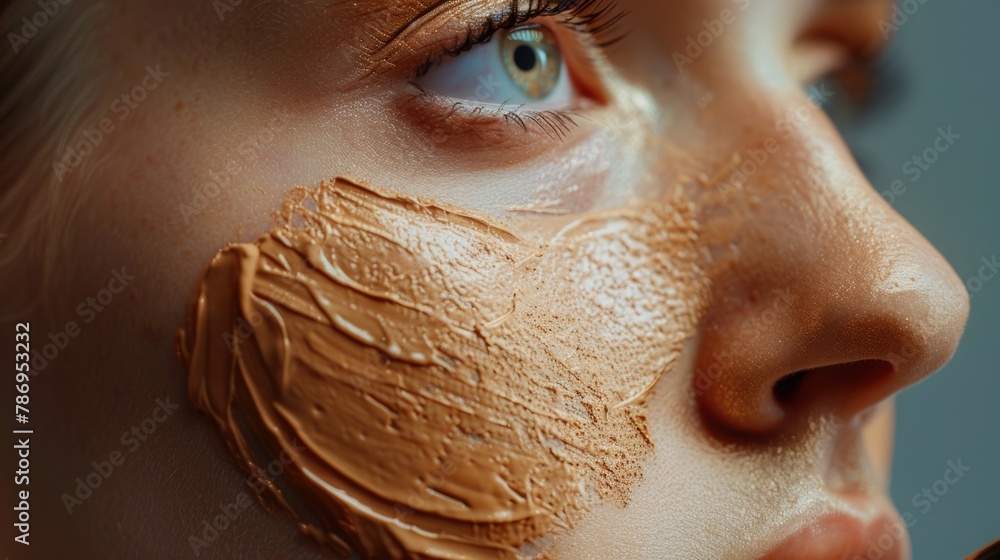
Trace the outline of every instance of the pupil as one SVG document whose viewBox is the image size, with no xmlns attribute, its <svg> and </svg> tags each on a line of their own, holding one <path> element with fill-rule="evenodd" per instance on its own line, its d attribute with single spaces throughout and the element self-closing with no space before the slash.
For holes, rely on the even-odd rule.
<svg viewBox="0 0 1000 560">
<path fill-rule="evenodd" d="M 526 45 L 520 45 L 515 50 L 513 54 L 514 62 L 518 69 L 524 72 L 530 71 L 535 67 L 537 60 L 536 54 L 533 48 Z"/>
</svg>

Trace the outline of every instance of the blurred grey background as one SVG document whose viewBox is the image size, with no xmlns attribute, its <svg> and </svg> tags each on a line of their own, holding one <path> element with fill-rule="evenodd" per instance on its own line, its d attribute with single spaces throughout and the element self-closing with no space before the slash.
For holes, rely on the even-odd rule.
<svg viewBox="0 0 1000 560">
<path fill-rule="evenodd" d="M 906 0 L 911 13 L 895 33 L 886 59 L 901 77 L 898 93 L 863 122 L 836 118 L 874 186 L 887 200 L 937 247 L 963 279 L 972 295 L 972 310 L 966 333 L 955 357 L 940 373 L 899 395 L 896 453 L 891 491 L 898 509 L 913 516 L 911 530 L 915 560 L 959 559 L 1000 536 L 1000 308 L 1000 273 L 984 268 L 984 278 L 979 277 L 984 260 L 1000 259 L 1000 80 L 1000 1 L 990 0 Z M 932 146 L 942 127 L 962 137 L 925 168 L 905 164 Z M 951 484 L 944 480 L 945 471 L 960 460 L 969 470 Z M 897 195 L 891 192 L 895 180 L 901 180 L 906 190 Z"/>
</svg>

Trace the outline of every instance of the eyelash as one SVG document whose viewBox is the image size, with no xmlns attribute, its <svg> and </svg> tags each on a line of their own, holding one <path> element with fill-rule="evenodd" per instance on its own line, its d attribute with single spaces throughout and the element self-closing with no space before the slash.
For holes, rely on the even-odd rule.
<svg viewBox="0 0 1000 560">
<path fill-rule="evenodd" d="M 519 0 L 510 0 L 509 6 L 504 10 L 495 14 L 481 23 L 470 25 L 464 39 L 458 46 L 447 48 L 436 54 L 432 54 L 423 64 L 419 65 L 415 73 L 415 77 L 421 77 L 437 62 L 448 56 L 457 56 L 478 45 L 488 43 L 499 30 L 511 29 L 542 17 L 559 18 L 560 23 L 579 33 L 591 47 L 605 48 L 623 39 L 627 33 L 619 33 L 618 28 L 621 21 L 628 13 L 619 9 L 617 0 L 556 0 L 540 1 L 532 0 L 528 7 L 524 9 L 519 8 Z"/>
<path fill-rule="evenodd" d="M 458 56 L 476 46 L 490 42 L 498 31 L 517 27 L 539 18 L 550 17 L 579 35 L 592 62 L 594 50 L 608 47 L 624 38 L 627 34 L 619 31 L 619 25 L 628 12 L 619 9 L 617 0 L 531 0 L 527 7 L 521 8 L 519 0 L 510 0 L 508 7 L 478 24 L 471 24 L 458 46 L 440 49 L 415 68 L 409 85 L 416 91 L 406 103 L 417 100 L 430 102 L 438 106 L 451 106 L 443 113 L 446 118 L 465 108 L 464 104 L 423 88 L 414 81 L 424 75 L 436 64 L 448 57 Z M 473 125 L 480 124 L 482 120 L 497 121 L 516 126 L 526 133 L 533 124 L 552 139 L 563 139 L 577 124 L 576 119 L 584 117 L 572 110 L 534 110 L 520 106 L 512 108 L 503 105 L 494 109 L 478 107 L 466 111 L 466 119 Z"/>
<path fill-rule="evenodd" d="M 585 118 L 572 110 L 535 110 L 522 107 L 508 108 L 503 104 L 494 109 L 487 109 L 481 106 L 466 111 L 465 119 L 472 129 L 478 124 L 498 121 L 518 127 L 526 133 L 531 125 L 536 126 L 551 139 L 560 140 L 566 137 L 577 124 L 575 118 Z M 465 107 L 462 101 L 454 101 L 447 97 L 426 89 L 414 82 L 409 83 L 417 91 L 404 105 L 412 101 L 425 101 L 440 106 L 451 104 L 442 116 L 445 120 Z"/>
</svg>

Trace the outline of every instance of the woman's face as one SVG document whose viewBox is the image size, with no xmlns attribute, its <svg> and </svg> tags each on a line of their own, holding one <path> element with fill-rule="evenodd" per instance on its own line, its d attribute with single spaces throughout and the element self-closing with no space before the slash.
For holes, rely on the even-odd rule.
<svg viewBox="0 0 1000 560">
<path fill-rule="evenodd" d="M 131 551 L 185 549 L 220 503 L 232 501 L 242 479 L 204 421 L 189 408 L 183 372 L 169 353 L 190 296 L 213 255 L 230 242 L 250 242 L 271 230 L 289 188 L 345 177 L 327 186 L 334 223 L 297 234 L 361 270 L 333 293 L 344 302 L 366 288 L 401 294 L 387 306 L 353 311 L 427 350 L 408 361 L 381 347 L 382 368 L 347 390 L 375 345 L 338 341 L 359 361 L 332 366 L 321 352 L 286 371 L 292 390 L 255 406 L 239 402 L 251 423 L 280 417 L 297 431 L 318 463 L 418 517 L 428 512 L 466 530 L 478 521 L 501 524 L 505 510 L 531 522 L 472 539 L 528 553 L 537 544 L 556 558 L 865 557 L 906 557 L 909 540 L 885 493 L 891 455 L 892 395 L 935 371 L 952 355 L 966 320 L 968 300 L 959 280 L 939 254 L 874 192 L 822 108 L 843 92 L 809 84 L 878 50 L 890 2 L 743 0 L 572 2 L 564 14 L 548 9 L 508 30 L 510 1 L 366 0 L 322 3 L 286 2 L 193 2 L 113 8 L 100 48 L 117 69 L 105 97 L 116 128 L 98 150 L 106 157 L 92 174 L 72 173 L 65 180 L 89 192 L 73 252 L 88 264 L 68 295 L 65 315 L 123 264 L 135 277 L 128 305 L 109 304 L 89 336 L 105 342 L 71 347 L 65 363 L 92 364 L 92 376 L 67 376 L 59 391 L 84 397 L 63 407 L 82 420 L 113 385 L 130 394 L 129 404 L 76 433 L 87 445 L 78 461 L 118 445 L 119 435 L 161 394 L 184 403 L 177 425 L 134 462 L 179 467 L 192 492 L 151 485 L 142 469 L 121 468 L 126 483 L 105 490 L 99 507 L 121 513 L 128 489 L 143 485 L 162 507 L 122 520 L 123 532 L 147 539 Z M 225 531 L 201 554 L 310 548 L 291 536 L 292 524 L 252 507 L 239 521 L 247 530 Z M 248 333 L 258 349 L 283 336 L 282 352 L 300 354 L 337 321 L 297 324 L 288 313 L 283 334 Z M 473 507 L 442 490 L 467 491 L 477 474 L 505 488 L 519 505 L 491 503 Z M 266 303 L 279 300 L 259 276 L 250 291 Z M 147 77 L 143 99 L 112 105 Z M 317 415 L 311 405 L 341 398 L 342 408 Z M 290 484 L 304 496 L 319 489 L 294 475 Z M 479 446 L 455 456 L 456 433 Z M 81 536 L 98 520 L 73 516 Z M 301 273 L 322 284 L 330 280 L 309 266 Z M 275 260 L 288 247 L 261 246 Z M 229 367 L 196 373 L 217 380 Z M 141 522 L 143 514 L 157 516 L 156 531 Z M 493 41 L 477 45 L 492 21 Z M 257 383 L 279 374 L 266 368 Z"/>
</svg>

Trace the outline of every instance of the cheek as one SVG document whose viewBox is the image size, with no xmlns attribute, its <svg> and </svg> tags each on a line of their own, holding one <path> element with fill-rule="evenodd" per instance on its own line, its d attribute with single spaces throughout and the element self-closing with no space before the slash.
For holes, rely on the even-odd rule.
<svg viewBox="0 0 1000 560">
<path fill-rule="evenodd" d="M 656 207 L 588 216 L 568 225 L 545 246 L 530 245 L 500 225 L 453 208 L 405 198 L 388 197 L 340 179 L 313 190 L 297 189 L 284 210 L 289 223 L 252 245 L 232 246 L 219 254 L 209 269 L 182 336 L 182 351 L 190 367 L 189 387 L 193 401 L 213 417 L 237 458 L 250 471 L 283 452 L 293 458 L 285 478 L 294 491 L 283 491 L 281 482 L 267 487 L 270 498 L 312 529 L 308 532 L 335 549 L 340 543 L 372 553 L 447 549 L 456 554 L 487 550 L 508 552 L 574 522 L 583 510 L 604 499 L 624 505 L 652 448 L 642 407 L 647 392 L 676 359 L 699 311 L 693 227 L 684 209 Z"/>
</svg>

